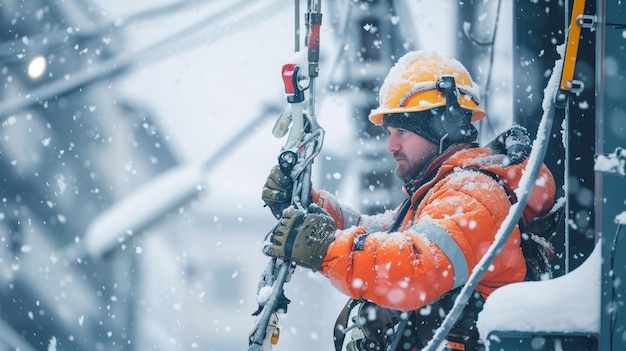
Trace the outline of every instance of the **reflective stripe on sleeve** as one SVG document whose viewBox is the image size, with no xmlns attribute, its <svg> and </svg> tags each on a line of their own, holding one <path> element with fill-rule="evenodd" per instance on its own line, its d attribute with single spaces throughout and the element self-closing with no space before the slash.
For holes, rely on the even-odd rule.
<svg viewBox="0 0 626 351">
<path fill-rule="evenodd" d="M 461 286 L 468 280 L 469 272 L 467 261 L 461 249 L 454 239 L 450 235 L 450 234 L 440 227 L 429 221 L 421 221 L 408 229 L 423 235 L 425 238 L 434 243 L 442 250 L 452 263 L 454 271 L 454 288 Z"/>
</svg>

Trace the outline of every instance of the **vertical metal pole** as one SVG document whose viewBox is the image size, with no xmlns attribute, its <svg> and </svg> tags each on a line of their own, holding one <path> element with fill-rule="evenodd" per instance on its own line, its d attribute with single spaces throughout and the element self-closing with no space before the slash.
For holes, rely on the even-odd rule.
<svg viewBox="0 0 626 351">
<path fill-rule="evenodd" d="M 297 52 L 300 50 L 300 0 L 294 0 L 294 32 L 295 40 L 294 51 Z"/>
<path fill-rule="evenodd" d="M 320 34 L 322 19 L 321 8 L 321 4 L 319 0 L 309 0 L 308 17 L 307 43 L 308 53 L 308 75 L 310 79 L 309 94 L 309 105 L 308 112 L 311 119 L 315 119 L 316 86 L 316 78 L 318 77 L 320 48 Z"/>
<path fill-rule="evenodd" d="M 563 124 L 563 132 L 564 162 L 563 185 L 564 193 L 566 197 L 564 215 L 565 215 L 564 222 L 565 222 L 564 229 L 564 274 L 567 274 L 570 270 L 570 222 L 570 210 L 569 191 L 570 187 L 569 172 L 570 161 L 569 152 L 570 149 L 569 144 L 569 99 L 566 99 L 565 114 Z M 568 28 L 570 23 L 569 18 L 569 1 L 564 1 L 564 28 Z"/>
<path fill-rule="evenodd" d="M 569 196 L 570 186 L 569 173 L 570 161 L 570 149 L 569 136 L 570 130 L 569 117 L 569 99 L 566 100 L 565 115 L 563 123 L 563 146 L 565 151 L 564 156 L 564 191 L 566 198 L 565 205 L 564 246 L 564 274 L 569 273 L 570 269 L 570 222 L 571 218 L 570 213 L 570 200 Z"/>
<path fill-rule="evenodd" d="M 623 248 L 626 247 L 626 225 L 616 218 L 626 211 L 625 202 L 626 196 L 625 177 L 615 174 L 596 172 L 596 213 L 597 219 L 596 236 L 601 239 L 602 253 L 600 339 L 598 350 L 616 350 L 623 349 L 626 326 L 626 297 L 624 293 L 624 283 L 626 279 L 626 254 Z M 622 94 L 615 92 L 623 87 L 623 78 L 626 74 L 626 53 L 623 46 L 624 20 L 626 13 L 626 3 L 616 1 L 596 0 L 598 22 L 596 29 L 596 79 L 597 83 L 596 98 L 596 129 L 595 152 L 599 155 L 611 153 L 618 147 L 623 148 L 626 144 L 626 136 L 620 128 L 626 107 Z M 610 69 L 611 62 L 616 63 Z"/>
</svg>

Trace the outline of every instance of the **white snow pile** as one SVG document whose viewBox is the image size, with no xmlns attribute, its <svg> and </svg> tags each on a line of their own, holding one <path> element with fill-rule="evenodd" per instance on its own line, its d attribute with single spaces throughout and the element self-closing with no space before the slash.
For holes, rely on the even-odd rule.
<svg viewBox="0 0 626 351">
<path fill-rule="evenodd" d="M 621 148 L 617 148 L 614 152 L 605 156 L 606 155 L 598 155 L 595 161 L 594 166 L 594 171 L 598 171 L 608 173 L 617 173 L 623 176 L 626 175 L 626 149 Z"/>
<path fill-rule="evenodd" d="M 625 211 L 616 216 L 615 221 L 617 224 L 621 224 L 622 225 L 626 224 L 626 211 Z"/>
<path fill-rule="evenodd" d="M 626 175 L 626 149 L 619 147 L 614 150 L 614 152 L 607 155 L 597 155 L 594 165 L 594 171 L 598 172 L 609 173 L 616 173 L 622 176 Z M 616 216 L 615 221 L 618 224 L 626 224 L 626 212 L 623 212 Z"/>
<path fill-rule="evenodd" d="M 486 340 L 490 333 L 494 331 L 536 332 L 579 333 L 599 333 L 600 329 L 601 267 L 601 246 L 599 240 L 594 250 L 584 263 L 573 271 L 563 276 L 544 281 L 522 282 L 508 285 L 498 289 L 492 293 L 486 302 L 483 311 L 479 314 L 477 324 L 482 339 Z"/>
</svg>

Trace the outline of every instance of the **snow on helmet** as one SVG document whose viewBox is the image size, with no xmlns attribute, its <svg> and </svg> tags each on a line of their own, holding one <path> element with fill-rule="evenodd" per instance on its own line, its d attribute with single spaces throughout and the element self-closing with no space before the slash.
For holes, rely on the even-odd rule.
<svg viewBox="0 0 626 351">
<path fill-rule="evenodd" d="M 459 104 L 462 108 L 472 111 L 471 121 L 475 122 L 483 118 L 486 113 L 479 107 L 480 101 L 480 95 L 478 87 L 474 82 L 466 68 L 457 60 L 434 53 L 422 51 L 414 51 L 406 54 L 393 66 L 384 81 L 379 93 L 379 107 L 371 111 L 368 120 L 377 125 L 382 125 L 384 115 L 389 114 L 424 111 L 446 105 L 445 94 L 437 89 L 436 83 L 443 76 L 453 76 L 459 91 Z"/>
</svg>

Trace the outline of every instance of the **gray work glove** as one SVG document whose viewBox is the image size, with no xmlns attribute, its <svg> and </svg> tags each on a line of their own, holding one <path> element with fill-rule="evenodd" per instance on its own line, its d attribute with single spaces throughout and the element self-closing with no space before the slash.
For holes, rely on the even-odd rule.
<svg viewBox="0 0 626 351">
<path fill-rule="evenodd" d="M 526 128 L 516 124 L 499 135 L 487 145 L 495 154 L 504 154 L 509 159 L 505 166 L 511 164 L 519 164 L 529 157 L 531 150 L 531 140 Z"/>
<path fill-rule="evenodd" d="M 287 175 L 283 173 L 278 165 L 275 165 L 270 172 L 262 191 L 262 199 L 277 219 L 280 219 L 284 210 L 291 205 L 291 200 L 293 186 L 293 182 L 290 175 Z"/>
<path fill-rule="evenodd" d="M 299 265 L 311 269 L 315 272 L 322 268 L 322 262 L 328 248 L 335 238 L 334 234 L 336 230 L 334 220 L 321 208 L 313 204 L 309 208 L 307 213 L 291 207 L 285 210 L 277 226 L 263 245 L 263 253 L 269 256 L 284 259 L 291 259 Z"/>
</svg>

